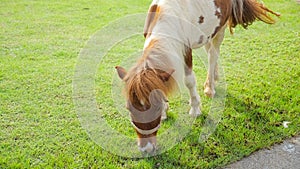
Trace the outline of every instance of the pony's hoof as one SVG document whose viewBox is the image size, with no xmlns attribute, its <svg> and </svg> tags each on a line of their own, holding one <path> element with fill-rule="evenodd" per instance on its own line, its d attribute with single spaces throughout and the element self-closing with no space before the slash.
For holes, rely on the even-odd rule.
<svg viewBox="0 0 300 169">
<path fill-rule="evenodd" d="M 197 117 L 201 115 L 201 110 L 200 112 L 199 106 L 198 108 L 194 109 L 196 108 L 191 108 L 189 112 L 189 115 L 193 117 Z"/>
<path fill-rule="evenodd" d="M 212 88 L 206 87 L 204 91 L 205 95 L 210 98 L 213 98 L 214 97 L 216 92 L 215 91 L 215 90 L 210 89 Z"/>
</svg>

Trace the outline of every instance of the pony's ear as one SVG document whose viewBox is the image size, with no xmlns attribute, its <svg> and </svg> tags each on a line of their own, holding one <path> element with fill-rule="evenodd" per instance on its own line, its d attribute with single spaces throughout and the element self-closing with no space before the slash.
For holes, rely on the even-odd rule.
<svg viewBox="0 0 300 169">
<path fill-rule="evenodd" d="M 152 32 L 152 31 L 150 27 L 152 23 L 153 22 L 156 15 L 156 13 L 158 9 L 158 5 L 156 4 L 152 4 L 149 9 L 148 12 L 148 14 L 145 21 L 144 28 L 144 36 L 145 38 L 149 35 L 147 34 Z"/>
<path fill-rule="evenodd" d="M 114 67 L 116 68 L 118 75 L 120 78 L 120 79 L 124 80 L 125 75 L 126 77 L 127 71 L 122 67 L 118 66 Z"/>
<path fill-rule="evenodd" d="M 176 71 L 173 69 L 171 69 L 171 70 L 167 72 L 165 71 L 159 73 L 159 76 L 161 79 L 162 80 L 165 82 L 166 82 L 170 79 L 171 75 Z"/>
</svg>

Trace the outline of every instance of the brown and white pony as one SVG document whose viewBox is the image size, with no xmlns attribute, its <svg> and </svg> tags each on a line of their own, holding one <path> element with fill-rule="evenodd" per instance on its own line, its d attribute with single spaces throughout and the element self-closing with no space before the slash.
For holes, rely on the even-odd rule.
<svg viewBox="0 0 300 169">
<path fill-rule="evenodd" d="M 200 97 L 196 88 L 196 79 L 192 67 L 192 50 L 204 46 L 208 54 L 209 62 L 207 78 L 204 87 L 205 94 L 209 97 L 214 97 L 215 93 L 215 81 L 218 77 L 217 69 L 217 60 L 220 54 L 220 46 L 223 39 L 226 26 L 229 26 L 231 32 L 234 27 L 239 24 L 246 28 L 257 19 L 269 24 L 275 23 L 268 13 L 278 16 L 279 15 L 255 0 L 154 0 L 151 5 L 145 22 L 144 35 L 146 39 L 144 46 L 144 51 L 142 56 L 132 68 L 127 72 L 124 68 L 117 66 L 116 68 L 119 76 L 125 83 L 125 89 L 127 101 L 127 107 L 130 112 L 132 123 L 138 136 L 138 146 L 141 151 L 151 153 L 156 149 L 156 135 L 162 119 L 166 119 L 166 112 L 168 108 L 168 101 L 167 97 L 176 90 L 178 84 L 184 83 L 189 90 L 191 107 L 189 114 L 193 116 L 198 116 L 202 113 L 199 108 L 200 102 Z"/>
</svg>

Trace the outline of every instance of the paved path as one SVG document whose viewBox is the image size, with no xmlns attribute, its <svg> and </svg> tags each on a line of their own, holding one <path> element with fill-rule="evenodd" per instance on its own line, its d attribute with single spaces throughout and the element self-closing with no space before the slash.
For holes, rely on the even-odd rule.
<svg viewBox="0 0 300 169">
<path fill-rule="evenodd" d="M 288 140 L 284 141 L 282 144 L 276 145 L 269 150 L 264 149 L 257 152 L 256 152 L 250 156 L 243 159 L 224 168 L 227 169 L 300 169 L 300 136 Z"/>
</svg>

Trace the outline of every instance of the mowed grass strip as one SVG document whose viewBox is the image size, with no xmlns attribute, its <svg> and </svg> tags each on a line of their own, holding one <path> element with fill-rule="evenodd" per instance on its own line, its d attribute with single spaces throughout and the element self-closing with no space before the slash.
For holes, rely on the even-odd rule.
<svg viewBox="0 0 300 169">
<path fill-rule="evenodd" d="M 225 71 L 227 86 L 227 94 L 225 110 L 222 119 L 214 133 L 203 143 L 198 143 L 198 137 L 209 110 L 210 100 L 203 95 L 202 88 L 205 78 L 205 69 L 199 58 L 195 58 L 195 68 L 198 80 L 198 89 L 202 96 L 203 108 L 203 115 L 194 123 L 191 133 L 180 143 L 162 155 L 144 159 L 128 159 L 111 154 L 92 141 L 86 132 L 81 126 L 74 108 L 72 97 L 72 82 L 78 54 L 88 40 L 95 32 L 116 19 L 131 14 L 146 12 L 151 1 L 147 0 L 83 1 L 76 0 L 66 1 L 11 1 L 3 0 L 0 5 L 0 19 L 1 23 L 0 38 L 0 168 L 153 168 L 214 168 L 223 166 L 250 154 L 259 149 L 268 147 L 285 139 L 299 134 L 300 128 L 300 49 L 299 14 L 300 6 L 295 1 L 271 0 L 263 1 L 267 6 L 282 14 L 275 25 L 267 25 L 257 21 L 247 30 L 237 27 L 233 36 L 227 32 L 221 51 L 221 61 Z M 111 91 L 111 77 L 106 73 L 114 71 L 115 63 L 120 63 L 136 51 L 140 51 L 143 44 L 143 37 L 134 36 L 128 43 L 119 44 L 110 51 L 104 59 L 106 64 L 104 68 L 100 66 L 97 75 L 97 101 L 107 120 L 115 129 L 127 135 L 135 137 L 129 122 L 119 116 L 117 110 L 112 107 L 111 100 L 107 99 Z M 283 121 L 290 121 L 288 129 L 282 126 Z M 166 122 L 165 127 L 172 125 L 172 120 Z M 117 57 L 114 62 L 110 61 L 109 57 Z M 172 110 L 172 118 L 176 116 Z M 172 109 L 176 110 L 176 103 Z"/>
</svg>

